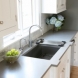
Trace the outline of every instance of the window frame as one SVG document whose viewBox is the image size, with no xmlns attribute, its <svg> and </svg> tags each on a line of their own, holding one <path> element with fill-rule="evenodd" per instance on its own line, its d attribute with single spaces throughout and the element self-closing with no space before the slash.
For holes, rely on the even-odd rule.
<svg viewBox="0 0 78 78">
<path fill-rule="evenodd" d="M 17 6 L 19 9 L 18 9 L 18 26 L 20 30 L 20 34 L 17 35 L 15 34 L 19 31 L 17 31 L 6 36 L 3 38 L 3 42 L 5 47 L 6 46 L 16 41 L 19 40 L 22 38 L 26 37 L 28 35 L 28 33 L 26 35 L 23 35 L 24 34 L 24 32 L 28 32 L 30 27 L 30 26 L 24 29 L 23 29 L 23 20 L 22 20 L 22 0 L 18 0 L 18 3 Z M 35 7 L 36 7 L 36 2 L 37 0 L 31 0 L 32 3 L 31 3 L 31 6 L 32 6 L 32 25 L 36 25 L 36 21 L 37 19 L 36 19 L 36 16 L 37 14 L 36 14 L 36 8 Z M 37 27 L 34 27 L 34 30 L 31 33 L 35 31 L 39 30 Z M 10 38 L 9 40 L 6 41 L 5 39 Z M 39 24 L 40 24 L 40 18 L 39 18 Z M 10 43 L 9 44 L 6 43 L 10 41 Z M 35 9 L 35 12 L 33 11 L 33 9 Z M 15 35 L 14 37 L 12 37 L 13 35 Z M 18 37 L 18 39 L 16 37 Z M 34 5 L 35 4 L 35 5 Z M 11 36 L 11 37 L 10 37 Z M 11 37 L 12 37 L 12 38 Z M 6 45 L 5 45 L 6 44 Z"/>
</svg>

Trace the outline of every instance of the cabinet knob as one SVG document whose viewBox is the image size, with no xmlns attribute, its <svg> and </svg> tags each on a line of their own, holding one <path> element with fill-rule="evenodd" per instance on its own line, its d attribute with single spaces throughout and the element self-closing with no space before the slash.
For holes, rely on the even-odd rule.
<svg viewBox="0 0 78 78">
<path fill-rule="evenodd" d="M 0 21 L 0 24 L 3 24 L 3 21 Z"/>
<path fill-rule="evenodd" d="M 62 72 L 66 71 L 65 70 L 65 68 L 63 68 Z"/>
<path fill-rule="evenodd" d="M 65 68 L 62 69 L 65 70 Z"/>
<path fill-rule="evenodd" d="M 64 4 L 61 4 L 61 6 L 64 6 Z"/>
<path fill-rule="evenodd" d="M 61 71 L 64 72 L 64 70 Z"/>
<path fill-rule="evenodd" d="M 17 15 L 15 15 L 15 19 L 17 22 Z"/>
</svg>

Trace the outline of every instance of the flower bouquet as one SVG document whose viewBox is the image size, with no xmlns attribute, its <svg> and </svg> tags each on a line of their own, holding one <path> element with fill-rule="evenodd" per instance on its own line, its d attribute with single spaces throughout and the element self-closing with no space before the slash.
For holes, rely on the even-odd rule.
<svg viewBox="0 0 78 78">
<path fill-rule="evenodd" d="M 58 15 L 54 15 L 46 19 L 46 24 L 49 25 L 53 25 L 54 26 L 54 30 L 57 31 L 61 29 L 64 23 L 64 19 L 65 20 L 63 16 L 59 14 Z"/>
</svg>

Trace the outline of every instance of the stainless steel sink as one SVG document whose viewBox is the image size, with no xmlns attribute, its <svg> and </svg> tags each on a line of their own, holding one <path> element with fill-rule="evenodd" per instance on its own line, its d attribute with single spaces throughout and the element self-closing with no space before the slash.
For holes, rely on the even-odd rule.
<svg viewBox="0 0 78 78">
<path fill-rule="evenodd" d="M 23 56 L 27 56 L 37 58 L 50 60 L 53 56 L 60 48 L 59 46 L 48 45 L 44 44 L 40 44 L 38 45 L 37 45 L 33 48 L 23 54 Z"/>
</svg>

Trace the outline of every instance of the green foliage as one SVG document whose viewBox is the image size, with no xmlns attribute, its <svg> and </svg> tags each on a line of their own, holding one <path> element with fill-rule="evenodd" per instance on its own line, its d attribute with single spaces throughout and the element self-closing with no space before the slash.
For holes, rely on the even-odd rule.
<svg viewBox="0 0 78 78">
<path fill-rule="evenodd" d="M 6 53 L 6 56 L 14 56 L 19 55 L 19 51 L 15 49 L 12 49 Z"/>
</svg>

